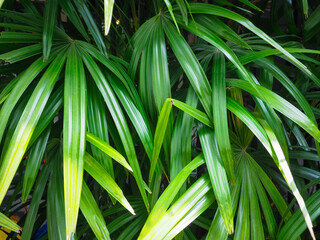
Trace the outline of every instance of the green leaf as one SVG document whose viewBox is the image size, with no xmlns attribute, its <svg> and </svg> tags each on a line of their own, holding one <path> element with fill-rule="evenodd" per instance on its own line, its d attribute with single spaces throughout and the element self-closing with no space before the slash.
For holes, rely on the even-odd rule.
<svg viewBox="0 0 320 240">
<path fill-rule="evenodd" d="M 146 114 L 139 97 L 136 91 L 133 91 L 134 98 L 131 97 L 128 91 L 119 80 L 111 75 L 108 79 L 117 96 L 129 117 L 138 134 L 147 154 L 150 160 L 152 158 L 153 146 L 153 138 L 150 126 L 147 119 Z"/>
<path fill-rule="evenodd" d="M 60 54 L 52 63 L 43 75 L 32 94 L 22 115 L 10 142 L 2 161 L 2 165 L 0 171 L 0 201 L 1 203 L 6 193 L 18 167 L 21 160 L 25 152 L 29 142 L 31 136 L 42 113 L 54 86 L 57 79 L 64 64 L 66 56 L 65 54 Z M 16 87 L 20 86 L 17 83 Z M 2 112 L 4 109 L 3 105 Z"/>
<path fill-rule="evenodd" d="M 183 219 L 180 220 L 170 231 L 165 237 L 164 240 L 168 240 L 173 238 L 174 237 L 179 233 L 181 234 L 183 230 L 187 227 L 199 217 L 203 212 L 209 208 L 214 201 L 215 199 L 214 194 L 210 191 L 200 199 L 190 210 L 188 209 L 183 209 L 176 213 L 176 215 L 186 213 L 187 210 L 189 212 L 188 213 L 184 215 Z M 175 219 L 170 220 L 170 225 L 172 224 L 177 217 L 175 217 Z M 179 213 L 183 211 L 185 211 L 183 213 Z M 189 200 L 188 203 L 189 205 Z"/>
<path fill-rule="evenodd" d="M 210 119 L 212 115 L 211 92 L 211 88 L 207 78 L 200 64 L 196 58 L 190 47 L 183 37 L 179 35 L 173 26 L 170 22 L 165 22 L 165 25 L 163 25 L 163 28 L 169 41 L 171 47 L 174 53 L 187 76 L 191 84 L 198 96 L 198 97 Z"/>
<path fill-rule="evenodd" d="M 305 18 L 308 18 L 308 0 L 302 0 L 303 12 L 305 16 Z"/>
<path fill-rule="evenodd" d="M 133 52 L 131 56 L 130 62 L 128 70 L 129 76 L 133 79 L 134 79 L 139 61 L 140 61 L 140 57 L 143 50 L 148 44 L 149 36 L 153 31 L 154 30 L 154 26 L 158 20 L 158 15 L 153 17 L 147 21 L 139 28 L 135 34 L 132 39 L 134 48 Z"/>
<path fill-rule="evenodd" d="M 109 240 L 111 239 L 104 219 L 98 206 L 94 198 L 91 193 L 89 188 L 85 182 L 83 182 L 82 187 L 80 206 L 80 208 L 83 214 L 95 235 L 99 240 Z"/>
<path fill-rule="evenodd" d="M 261 207 L 265 220 L 269 234 L 270 238 L 273 240 L 277 239 L 276 238 L 277 228 L 277 224 L 271 208 L 269 200 L 265 192 L 259 179 L 255 181 L 254 182 L 255 186 L 257 195 L 259 196 L 259 199 Z M 255 177 L 258 177 L 255 171 L 254 173 Z"/>
<path fill-rule="evenodd" d="M 0 104 L 2 104 L 6 99 L 9 95 L 12 90 L 19 80 L 21 76 L 24 73 L 22 73 L 20 74 L 14 78 L 12 79 L 11 80 L 2 90 L 0 94 Z"/>
<path fill-rule="evenodd" d="M 63 181 L 63 165 L 62 167 L 63 162 L 62 153 L 60 147 L 60 142 L 57 148 L 53 148 L 48 154 L 49 158 L 53 154 L 51 161 L 53 161 L 53 167 L 51 176 L 49 180 L 48 188 L 47 193 L 47 208 L 46 206 L 47 214 L 47 218 L 48 238 L 51 239 L 57 238 L 63 240 L 67 240 L 66 233 L 65 213 L 64 200 L 64 187 L 62 183 Z"/>
<path fill-rule="evenodd" d="M 237 215 L 237 220 L 234 239 L 239 240 L 246 239 L 250 239 L 250 210 L 249 189 L 246 176 L 247 172 L 245 167 L 243 167 L 238 171 L 241 171 L 242 176 L 241 189 L 240 197 Z"/>
<path fill-rule="evenodd" d="M 88 29 L 92 36 L 97 46 L 101 52 L 102 53 L 106 56 L 107 56 L 106 47 L 100 31 L 99 30 L 89 9 L 85 0 L 74 0 L 79 12 L 86 24 L 88 28 Z"/>
<path fill-rule="evenodd" d="M 170 99 L 172 104 L 176 107 L 183 111 L 191 116 L 209 127 L 213 128 L 213 124 L 212 123 L 206 114 L 195 108 L 187 104 L 175 99 Z"/>
<path fill-rule="evenodd" d="M 23 179 L 22 197 L 22 202 L 26 201 L 37 176 L 41 162 L 43 158 L 44 153 L 49 137 L 51 129 L 49 126 L 44 133 L 41 135 L 32 147 L 29 153 L 27 163 L 24 174 Z"/>
<path fill-rule="evenodd" d="M 85 52 L 81 50 L 83 60 L 94 80 L 105 101 L 117 128 L 127 156 L 127 158 L 133 171 L 133 174 L 136 180 L 141 194 L 144 200 L 147 209 L 149 209 L 149 206 L 142 177 L 141 170 L 138 162 L 133 143 L 131 135 L 123 113 L 114 93 L 111 88 L 105 77 L 101 71 L 98 66 L 90 56 Z"/>
<path fill-rule="evenodd" d="M 248 6 L 256 10 L 263 12 L 260 8 L 255 5 L 248 0 L 239 0 L 239 1 Z"/>
<path fill-rule="evenodd" d="M 67 239 L 72 239 L 75 234 L 79 208 L 80 204 L 81 191 L 83 176 L 83 166 L 86 143 L 85 139 L 86 129 L 86 112 L 87 108 L 86 103 L 86 79 L 83 64 L 74 43 L 72 43 L 66 64 L 64 90 L 64 107 L 63 130 L 63 161 L 64 183 L 65 210 L 66 230 Z"/>
<path fill-rule="evenodd" d="M 157 218 L 156 222 L 149 214 L 148 220 L 151 220 L 148 225 L 146 221 L 146 223 L 138 238 L 139 239 L 164 239 L 164 237 L 179 221 L 183 219 L 184 215 L 187 214 L 192 207 L 197 204 L 201 204 L 201 199 L 211 188 L 210 181 L 208 175 L 204 175 L 193 184 L 167 211 L 165 211 L 162 215 L 153 216 Z M 214 197 L 212 195 L 209 197 L 210 201 L 210 205 L 213 201 Z M 167 190 L 163 193 L 164 195 Z M 158 230 L 161 229 L 161 231 Z"/>
<path fill-rule="evenodd" d="M 244 40 L 226 24 L 218 18 L 213 16 L 203 15 L 197 15 L 199 16 L 195 16 L 195 20 L 206 28 L 215 33 L 222 38 L 223 38 L 238 45 L 248 49 L 252 48 L 247 44 L 245 40 Z"/>
<path fill-rule="evenodd" d="M 105 31 L 105 35 L 108 35 L 110 29 L 112 17 L 113 10 L 114 0 L 104 0 L 104 23 Z"/>
<path fill-rule="evenodd" d="M 35 189 L 33 193 L 32 198 L 30 205 L 24 225 L 24 229 L 22 233 L 21 239 L 23 240 L 30 239 L 32 235 L 34 226 L 40 205 L 40 203 L 49 175 L 52 170 L 52 161 L 49 161 L 42 170 L 37 182 Z"/>
<path fill-rule="evenodd" d="M 230 10 L 221 7 L 216 5 L 209 4 L 195 3 L 191 3 L 190 6 L 192 13 L 207 14 L 214 15 L 223 17 L 231 19 L 239 23 L 251 31 L 274 47 L 280 51 L 290 59 L 298 66 L 306 70 L 309 74 L 311 73 L 307 68 L 305 65 L 295 58 L 283 48 L 269 36 L 266 34 L 261 30 L 254 25 L 254 24 L 244 17 Z"/>
<path fill-rule="evenodd" d="M 217 210 L 206 237 L 206 240 L 209 240 L 214 238 L 221 239 L 226 239 L 228 238 L 228 234 L 225 228 L 221 213 L 219 210 Z M 236 181 L 235 185 L 231 186 L 231 198 L 232 202 L 233 216 L 234 216 L 237 210 L 237 208 L 240 192 L 242 179 L 242 175 L 237 170 L 236 175 Z M 238 169 L 242 169 L 239 165 Z"/>
<path fill-rule="evenodd" d="M 304 201 L 296 185 L 291 172 L 290 168 L 279 143 L 275 135 L 268 124 L 263 120 L 259 119 L 260 121 L 267 133 L 277 158 L 277 162 L 275 159 L 275 161 L 278 167 L 286 181 L 293 194 L 297 200 L 304 217 L 310 233 L 312 238 L 316 240 L 312 227 L 312 222 Z"/>
<path fill-rule="evenodd" d="M 281 240 L 288 239 L 286 240 L 292 239 L 296 239 L 304 232 L 307 227 L 306 223 L 305 222 L 304 217 L 301 211 L 301 209 L 298 209 L 292 216 L 286 224 L 282 227 L 277 239 Z M 311 220 L 313 221 L 315 220 L 319 217 L 320 213 L 320 203 L 319 199 L 320 195 L 320 191 L 318 189 L 318 191 L 312 194 L 308 199 L 306 202 L 306 205 L 311 216 Z"/>
<path fill-rule="evenodd" d="M 226 82 L 228 85 L 234 87 L 238 87 L 246 91 L 259 98 L 260 98 L 260 94 L 263 94 L 263 98 L 265 102 L 286 116 L 307 131 L 310 135 L 314 137 L 316 141 L 320 142 L 320 132 L 316 125 L 304 114 L 302 112 L 287 101 L 275 93 L 261 86 L 257 85 L 257 90 L 258 88 L 259 93 L 247 82 L 243 80 L 238 80 L 234 79 Z"/>
<path fill-rule="evenodd" d="M 53 33 L 55 28 L 57 15 L 58 11 L 58 0 L 47 0 L 45 3 L 44 15 L 43 28 L 43 34 L 42 38 L 43 48 L 43 56 L 45 62 L 49 57 L 52 45 Z"/>
<path fill-rule="evenodd" d="M 46 128 L 53 120 L 61 108 L 63 104 L 63 85 L 61 85 L 50 97 L 46 105 L 46 106 L 41 115 L 37 125 L 30 140 L 28 148 L 30 146 L 31 146 Z"/>
<path fill-rule="evenodd" d="M 142 103 L 148 114 L 148 115 L 152 122 L 157 120 L 157 111 L 160 112 L 162 105 L 158 111 L 158 107 L 154 107 L 155 106 L 156 106 L 155 100 L 152 80 L 153 70 L 153 60 L 149 58 L 152 57 L 152 49 L 151 47 L 152 41 L 149 41 L 147 45 L 143 50 L 141 54 L 141 61 L 139 71 L 139 93 L 141 100 Z"/>
<path fill-rule="evenodd" d="M 132 222 L 129 226 L 126 227 L 124 231 L 122 231 L 122 232 L 117 239 L 118 240 L 127 240 L 134 239 L 135 235 L 140 231 L 143 226 L 144 223 L 146 219 L 146 216 L 143 214 L 133 221 Z"/>
<path fill-rule="evenodd" d="M 117 151 L 107 143 L 105 142 L 101 139 L 97 137 L 92 134 L 87 132 L 86 135 L 86 140 L 98 148 L 116 161 L 122 165 L 130 171 L 134 171 L 132 169 L 123 156 Z"/>
<path fill-rule="evenodd" d="M 152 83 L 153 93 L 155 100 L 156 106 L 159 113 L 166 99 L 171 97 L 170 80 L 167 55 L 166 48 L 166 44 L 162 26 L 159 24 L 157 28 L 154 30 L 153 37 L 151 42 L 152 56 L 152 67 L 153 71 L 152 78 Z"/>
<path fill-rule="evenodd" d="M 309 40 L 318 33 L 319 33 L 319 29 L 320 19 L 319 21 L 320 13 L 320 6 L 318 6 L 312 13 L 309 17 L 304 24 L 304 28 L 303 30 L 305 41 L 307 41 Z M 304 1 L 306 0 L 302 0 Z"/>
<path fill-rule="evenodd" d="M 261 182 L 268 193 L 270 197 L 274 203 L 279 212 L 285 219 L 285 221 L 287 221 L 291 215 L 290 211 L 286 216 L 286 211 L 288 207 L 286 202 L 280 193 L 277 188 L 266 173 L 264 171 L 257 162 L 253 160 L 251 156 L 248 154 L 246 154 L 247 158 L 250 160 L 252 165 L 257 173 L 259 177 Z"/>
<path fill-rule="evenodd" d="M 59 3 L 64 11 L 66 13 L 70 20 L 73 24 L 73 26 L 77 28 L 77 29 L 86 40 L 89 41 L 90 39 L 90 38 L 86 30 L 83 25 L 81 20 L 77 12 L 72 3 L 72 1 L 66 0 L 59 0 Z"/>
<path fill-rule="evenodd" d="M 169 0 L 164 0 L 165 3 L 168 9 L 172 19 L 173 19 L 175 25 L 177 29 L 177 30 L 181 36 L 181 34 L 179 28 L 174 15 L 172 6 Z"/>
<path fill-rule="evenodd" d="M 34 79 L 50 62 L 48 59 L 48 61 L 44 63 L 42 58 L 39 58 L 39 59 L 33 62 L 22 75 L 19 75 L 19 76 L 16 83 L 13 87 L 4 104 L 2 105 L 0 113 L 0 139 L 2 139 L 3 134 L 9 118 L 10 114 L 17 103 L 19 99 L 25 91 L 29 85 Z"/>
<path fill-rule="evenodd" d="M 20 226 L 19 226 L 12 220 L 2 213 L 0 213 L 0 226 L 4 227 L 10 230 L 18 233 L 21 229 Z"/>
<path fill-rule="evenodd" d="M 5 31 L 7 32 L 2 32 L 0 38 L 0 42 L 1 44 L 8 43 L 16 43 L 14 44 L 23 43 L 37 43 L 41 42 L 42 37 L 40 33 L 33 33 L 17 32 L 13 32 Z"/>
<path fill-rule="evenodd" d="M 172 107 L 172 105 L 169 99 L 167 99 L 163 105 L 160 114 L 156 128 L 154 139 L 154 145 L 152 157 L 150 170 L 149 173 L 149 181 L 151 182 L 153 178 L 153 176 L 157 163 L 161 148 L 166 131 Z"/>
<path fill-rule="evenodd" d="M 149 226 L 154 226 L 160 221 L 159 216 L 162 216 L 167 210 L 171 204 L 174 199 L 180 188 L 194 169 L 204 164 L 203 154 L 199 155 L 178 173 L 177 175 L 171 182 L 162 194 L 152 209 L 152 210 L 147 219 L 143 227 L 139 236 L 142 238 L 147 234 L 149 230 Z"/>
<path fill-rule="evenodd" d="M 263 145 L 269 153 L 271 155 L 272 155 L 272 151 L 270 143 L 267 135 L 265 131 L 259 123 L 247 109 L 242 105 L 231 97 L 227 97 L 227 108 L 241 120 L 254 134 Z"/>
<path fill-rule="evenodd" d="M 222 216 L 225 227 L 228 233 L 232 234 L 234 230 L 233 218 L 231 200 L 229 184 L 228 183 L 226 171 L 222 163 L 221 158 L 218 151 L 217 141 L 213 130 L 201 124 L 198 128 L 199 136 L 209 174 L 214 193 L 219 207 L 219 210 Z"/>
<path fill-rule="evenodd" d="M 133 209 L 128 202 L 123 194 L 122 190 L 119 187 L 113 179 L 100 164 L 87 153 L 86 152 L 85 157 L 84 168 L 106 191 L 120 203 L 130 212 L 134 215 L 135 214 Z"/>
<path fill-rule="evenodd" d="M 20 0 L 21 3 L 26 10 L 26 11 L 34 14 L 35 15 L 40 15 L 37 9 L 34 4 L 30 1 L 26 0 Z"/>
<path fill-rule="evenodd" d="M 188 14 L 187 7 L 185 1 L 186 0 L 176 0 L 176 2 L 178 6 L 182 16 L 183 20 L 186 26 L 187 24 L 188 26 Z"/>
<path fill-rule="evenodd" d="M 250 209 L 249 213 L 250 213 L 251 234 L 251 238 L 254 239 L 265 239 L 264 231 L 261 216 L 261 212 L 259 204 L 257 192 L 255 187 L 255 183 L 260 181 L 257 175 L 251 173 L 251 167 L 250 169 L 247 163 L 246 166 L 246 176 L 242 176 L 247 178 L 247 183 L 248 193 L 250 205 Z"/>
<path fill-rule="evenodd" d="M 212 94 L 213 118 L 215 126 L 215 132 L 218 146 L 221 158 L 224 166 L 232 184 L 235 184 L 235 179 L 233 159 L 233 154 L 232 150 L 229 136 L 228 123 L 227 109 L 226 92 L 226 78 L 225 60 L 223 54 L 217 53 L 214 58 L 213 64 L 212 75 Z"/>
<path fill-rule="evenodd" d="M 10 63 L 14 63 L 28 58 L 38 54 L 41 53 L 42 48 L 41 44 L 35 44 L 33 45 L 17 49 L 0 55 L 0 59 L 7 61 Z"/>
<path fill-rule="evenodd" d="M 107 119 L 107 113 L 105 108 L 105 104 L 101 95 L 99 91 L 95 85 L 91 80 L 87 86 L 88 95 L 87 102 L 87 120 L 88 118 L 87 127 L 88 131 L 99 138 L 105 142 L 109 145 L 109 139 Z M 92 144 L 90 146 L 92 151 L 93 157 L 99 161 L 99 163 L 103 165 L 111 176 L 114 177 L 114 172 L 112 159 L 106 154 Z"/>
<path fill-rule="evenodd" d="M 142 239 L 171 239 L 177 234 L 182 231 L 185 227 L 189 225 L 190 221 L 195 219 L 213 203 L 215 199 L 214 195 L 211 190 L 210 180 L 207 174 L 201 177 L 172 205 L 164 215 L 160 217 L 161 219 L 153 228 L 148 235 Z"/>
</svg>

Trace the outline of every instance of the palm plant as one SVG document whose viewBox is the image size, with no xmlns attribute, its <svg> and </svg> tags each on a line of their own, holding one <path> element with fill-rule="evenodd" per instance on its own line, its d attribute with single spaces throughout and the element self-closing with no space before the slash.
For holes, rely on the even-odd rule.
<svg viewBox="0 0 320 240">
<path fill-rule="evenodd" d="M 258 24 L 267 8 L 268 1 L 261 1 L 257 6 L 248 1 L 220 1 L 203 3 L 183 1 L 118 1 L 50 0 L 32 3 L 26 0 L 20 0 L 19 5 L 14 1 L 5 1 L 0 13 L 2 32 L 0 38 L 1 75 L 0 112 L 1 165 L 0 170 L 0 202 L 2 206 L 0 225 L 6 227 L 11 239 L 21 235 L 22 239 L 164 239 L 279 239 L 316 238 L 313 228 L 317 223 L 320 214 L 319 189 L 319 151 L 320 133 L 317 121 L 319 117 L 319 55 L 318 45 L 319 7 L 316 1 L 302 1 L 296 6 L 287 0 L 282 7 L 289 29 L 277 24 L 273 30 L 263 24 L 258 28 L 249 18 Z M 276 7 L 278 0 L 271 3 L 271 20 L 275 24 L 281 16 Z M 28 206 L 28 212 L 15 224 L 9 217 Z M 295 23 L 303 21 L 303 32 Z M 278 34 L 279 38 L 272 38 L 271 34 Z"/>
</svg>

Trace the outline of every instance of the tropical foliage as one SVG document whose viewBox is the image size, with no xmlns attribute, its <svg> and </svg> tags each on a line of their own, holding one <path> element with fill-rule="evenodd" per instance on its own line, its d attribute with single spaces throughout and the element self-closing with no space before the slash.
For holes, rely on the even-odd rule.
<svg viewBox="0 0 320 240">
<path fill-rule="evenodd" d="M 2 30 L 0 38 L 0 142 L 1 160 L 0 175 L 0 225 L 9 238 L 34 239 L 254 239 L 314 239 L 320 236 L 317 228 L 320 212 L 319 168 L 320 146 L 320 132 L 318 127 L 320 90 L 320 4 L 315 0 L 271 1 L 263 0 L 252 3 L 247 0 L 234 1 L 218 0 L 213 1 L 159 0 L 150 1 L 76 0 L 17 1 L 5 0 L 0 11 L 0 26 Z M 9 216 L 22 216 L 16 224 Z"/>
</svg>

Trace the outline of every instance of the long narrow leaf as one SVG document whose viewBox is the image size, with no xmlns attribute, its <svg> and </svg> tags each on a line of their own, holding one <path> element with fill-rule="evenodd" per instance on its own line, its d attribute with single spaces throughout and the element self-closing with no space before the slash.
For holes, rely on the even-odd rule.
<svg viewBox="0 0 320 240">
<path fill-rule="evenodd" d="M 217 201 L 224 223 L 226 229 L 229 234 L 232 234 L 234 230 L 233 218 L 232 209 L 231 198 L 229 184 L 227 178 L 226 171 L 223 165 L 217 149 L 217 144 L 213 130 L 208 128 L 201 124 L 198 128 L 200 141 L 202 146 L 211 182 Z"/>
<path fill-rule="evenodd" d="M 163 27 L 168 38 L 171 47 L 174 53 L 187 76 L 190 82 L 198 96 L 206 112 L 211 119 L 212 114 L 211 93 L 211 88 L 208 81 L 203 69 L 196 58 L 190 47 L 182 36 L 178 34 L 176 30 L 170 22 L 166 22 L 166 23 Z"/>
<path fill-rule="evenodd" d="M 117 129 L 126 152 L 127 158 L 133 171 L 133 174 L 136 180 L 141 194 L 144 200 L 147 209 L 149 209 L 149 206 L 145 190 L 144 182 L 142 178 L 141 170 L 138 162 L 133 143 L 131 135 L 124 116 L 120 106 L 109 84 L 102 73 L 97 65 L 91 57 L 86 53 L 82 51 L 82 57 L 85 64 L 92 76 L 108 107 L 112 117 L 115 122 Z"/>
<path fill-rule="evenodd" d="M 205 163 L 204 162 L 203 155 L 199 155 L 178 173 L 178 175 L 174 178 L 166 189 L 162 194 L 156 203 L 148 217 L 142 230 L 141 229 L 140 237 L 142 237 L 146 235 L 149 230 L 149 226 L 153 226 L 160 220 L 158 217 L 163 215 L 167 210 L 174 199 L 180 188 L 193 170 L 198 167 Z"/>
<path fill-rule="evenodd" d="M 304 114 L 302 112 L 287 101 L 275 93 L 261 86 L 257 85 L 257 87 L 260 93 L 254 90 L 248 82 L 241 80 L 237 80 L 233 79 L 235 80 L 228 81 L 228 85 L 240 88 L 250 93 L 259 98 L 260 94 L 264 94 L 263 99 L 274 108 L 280 112 L 285 115 L 290 119 L 303 128 L 319 142 L 320 142 L 320 132 L 316 125 Z"/>
<path fill-rule="evenodd" d="M 85 155 L 85 160 L 84 167 L 87 172 L 112 196 L 120 203 L 129 211 L 134 215 L 134 211 L 124 196 L 122 191 L 113 179 L 98 162 L 94 159 L 87 152 Z"/>
<path fill-rule="evenodd" d="M 89 188 L 85 182 L 83 182 L 82 187 L 80 206 L 80 208 L 92 230 L 96 236 L 99 240 L 109 240 L 111 239 L 104 219 L 98 206 L 94 198 L 91 193 Z"/>
<path fill-rule="evenodd" d="M 155 134 L 154 139 L 154 147 L 152 157 L 151 165 L 149 173 L 149 181 L 152 181 L 153 176 L 156 166 L 160 152 L 163 141 L 166 131 L 170 114 L 172 108 L 172 104 L 168 98 L 163 105 L 162 109 L 161 110 L 157 125 Z"/>
<path fill-rule="evenodd" d="M 242 16 L 230 10 L 221 7 L 216 5 L 208 4 L 197 3 L 193 3 L 191 4 L 190 5 L 191 11 L 194 13 L 206 14 L 210 14 L 228 18 L 238 22 L 239 23 L 250 30 L 261 38 L 280 51 L 290 59 L 298 66 L 304 69 L 309 73 L 311 73 L 310 72 L 305 65 L 295 58 L 277 43 L 270 37 L 261 30 L 251 23 L 249 20 Z"/>
<path fill-rule="evenodd" d="M 304 217 L 310 233 L 312 238 L 315 240 L 316 239 L 312 228 L 312 222 L 304 201 L 296 185 L 291 172 L 287 161 L 286 160 L 279 143 L 276 138 L 275 134 L 273 132 L 267 124 L 267 123 L 262 120 L 260 120 L 268 135 L 272 145 L 274 151 L 277 156 L 278 160 L 276 163 L 292 192 L 295 197 L 297 200 Z"/>
<path fill-rule="evenodd" d="M 213 128 L 213 124 L 212 123 L 206 114 L 195 108 L 187 104 L 175 99 L 171 99 L 172 104 L 176 107 L 185 112 L 191 116 L 209 127 Z"/>
<path fill-rule="evenodd" d="M 59 0 L 59 3 L 73 24 L 87 41 L 91 40 L 90 39 L 86 30 L 83 25 L 81 20 L 72 3 L 72 1 L 66 0 Z"/>
<path fill-rule="evenodd" d="M 33 227 L 35 223 L 40 203 L 49 175 L 52 170 L 51 168 L 52 164 L 52 162 L 51 161 L 46 164 L 41 173 L 38 179 L 32 199 L 24 225 L 24 230 L 22 233 L 21 239 L 23 240 L 27 240 L 31 238 L 33 231 Z"/>
<path fill-rule="evenodd" d="M 10 143 L 5 153 L 0 171 L 0 201 L 1 203 L 9 186 L 11 182 L 28 145 L 31 136 L 48 100 L 55 83 L 63 67 L 66 56 L 65 54 L 60 54 L 53 62 L 49 67 L 42 77 L 29 100 L 27 105 L 24 111 L 13 135 Z"/>
<path fill-rule="evenodd" d="M 10 230 L 18 233 L 21 229 L 18 225 L 5 215 L 2 213 L 0 213 L 0 226 L 4 227 Z"/>
<path fill-rule="evenodd" d="M 304 217 L 300 209 L 298 209 L 292 216 L 286 224 L 282 227 L 281 231 L 280 231 L 277 239 L 283 240 L 296 239 L 300 236 L 307 227 L 307 226 L 305 222 Z M 312 196 L 306 201 L 306 205 L 308 208 L 311 215 L 311 220 L 314 220 L 318 218 L 320 214 L 320 203 L 319 201 L 320 193 L 319 189 L 316 193 L 312 194 Z"/>
<path fill-rule="evenodd" d="M 26 201 L 28 196 L 35 181 L 44 153 L 50 133 L 51 128 L 48 128 L 38 139 L 37 141 L 31 149 L 29 154 L 27 163 L 23 179 L 22 200 L 22 202 Z"/>
<path fill-rule="evenodd" d="M 65 73 L 64 98 L 63 140 L 63 162 L 64 182 L 64 186 L 66 231 L 67 239 L 72 239 L 75 234 L 79 208 L 80 204 L 81 191 L 83 176 L 83 166 L 86 143 L 85 139 L 86 129 L 86 82 L 83 64 L 74 44 L 73 44 L 68 55 Z"/>
<path fill-rule="evenodd" d="M 47 208 L 46 206 L 47 214 L 47 220 L 48 238 L 51 239 L 57 238 L 62 240 L 66 240 L 66 226 L 65 219 L 64 196 L 64 187 L 61 183 L 63 182 L 63 160 L 61 151 L 59 143 L 58 149 L 53 148 L 53 150 L 48 153 L 49 159 L 53 155 L 50 161 L 54 161 L 51 176 L 49 180 L 48 188 L 47 193 Z"/>
<path fill-rule="evenodd" d="M 130 166 L 122 155 L 113 148 L 107 143 L 90 133 L 87 132 L 86 135 L 86 140 L 104 152 L 112 158 L 118 162 L 130 171 L 132 171 L 131 167 Z"/>
<path fill-rule="evenodd" d="M 214 58 L 212 76 L 212 84 L 213 118 L 215 126 L 215 132 L 220 153 L 220 155 L 227 173 L 230 179 L 231 183 L 235 184 L 235 179 L 233 159 L 233 155 L 230 142 L 228 126 L 227 110 L 226 91 L 226 82 L 225 77 L 226 73 L 225 64 L 225 60 L 223 55 L 218 53 Z"/>
<path fill-rule="evenodd" d="M 47 0 L 45 3 L 44 15 L 43 34 L 42 40 L 43 44 L 43 56 L 45 62 L 49 57 L 52 45 L 53 34 L 56 22 L 57 12 L 58 14 L 58 0 Z"/>
<path fill-rule="evenodd" d="M 110 29 L 112 17 L 113 11 L 114 0 L 104 0 L 104 19 L 105 35 L 108 35 Z"/>
</svg>

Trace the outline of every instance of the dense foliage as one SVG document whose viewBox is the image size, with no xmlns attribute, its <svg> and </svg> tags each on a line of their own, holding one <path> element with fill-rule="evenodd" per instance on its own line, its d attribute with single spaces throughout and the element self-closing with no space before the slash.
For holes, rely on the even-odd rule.
<svg viewBox="0 0 320 240">
<path fill-rule="evenodd" d="M 148 1 L 136 0 L 49 0 L 43 1 L 5 0 L 0 11 L 0 26 L 2 30 L 0 38 L 0 142 L 1 160 L 0 175 L 1 231 L 11 239 L 58 239 L 199 239 L 315 239 L 319 236 L 320 195 L 319 184 L 320 132 L 318 127 L 320 94 L 320 6 L 317 0 L 263 0 L 252 2 L 245 0 L 217 0 L 213 1 L 161 0 Z M 19 216 L 14 223 L 12 216 Z"/>
</svg>

